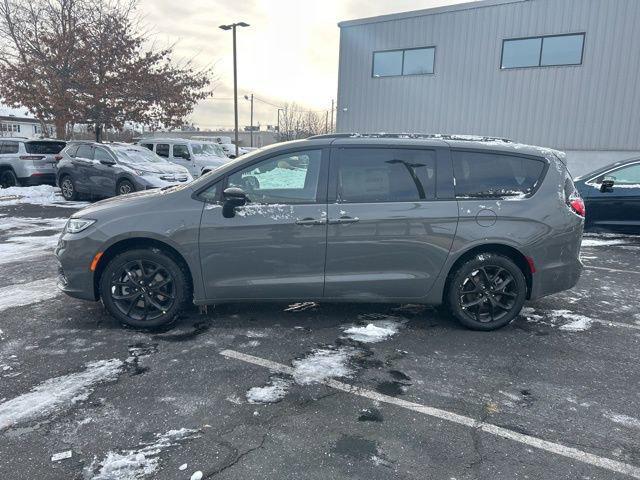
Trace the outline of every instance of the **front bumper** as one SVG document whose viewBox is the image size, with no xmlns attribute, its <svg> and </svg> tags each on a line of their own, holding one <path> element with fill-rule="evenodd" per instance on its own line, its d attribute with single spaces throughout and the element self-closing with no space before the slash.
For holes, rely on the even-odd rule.
<svg viewBox="0 0 640 480">
<path fill-rule="evenodd" d="M 58 288 L 66 294 L 72 297 L 86 300 L 97 301 L 98 297 L 94 282 L 94 272 L 90 270 L 90 265 L 93 258 L 98 251 L 99 245 L 95 242 L 91 241 L 86 238 L 79 238 L 81 234 L 71 234 L 63 233 L 60 238 L 54 252 L 59 263 L 58 274 Z"/>
</svg>

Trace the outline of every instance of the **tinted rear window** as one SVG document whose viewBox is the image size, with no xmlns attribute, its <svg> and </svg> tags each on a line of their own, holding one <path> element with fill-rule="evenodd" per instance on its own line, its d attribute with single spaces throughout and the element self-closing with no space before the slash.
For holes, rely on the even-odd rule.
<svg viewBox="0 0 640 480">
<path fill-rule="evenodd" d="M 455 189 L 457 198 L 487 198 L 521 196 L 531 194 L 539 184 L 546 162 L 530 158 L 483 152 L 474 152 L 452 151 L 454 173 L 456 182 Z"/>
<path fill-rule="evenodd" d="M 66 142 L 26 142 L 25 146 L 27 153 L 34 154 L 39 154 L 43 155 L 50 154 L 57 154 L 66 146 Z"/>
<path fill-rule="evenodd" d="M 349 148 L 339 150 L 338 185 L 338 198 L 340 202 L 361 203 L 390 202 L 407 202 L 431 199 L 435 198 L 435 155 L 433 151 L 427 150 L 393 149 L 380 148 L 374 149 Z"/>
</svg>

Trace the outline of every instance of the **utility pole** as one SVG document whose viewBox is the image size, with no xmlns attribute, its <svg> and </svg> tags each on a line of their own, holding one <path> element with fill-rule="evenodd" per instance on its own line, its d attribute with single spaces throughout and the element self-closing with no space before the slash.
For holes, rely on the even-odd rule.
<svg viewBox="0 0 640 480">
<path fill-rule="evenodd" d="M 232 30 L 233 42 L 233 63 L 234 85 L 234 116 L 235 148 L 236 158 L 239 157 L 238 120 L 238 109 L 237 86 L 237 66 L 236 43 L 236 27 L 247 27 L 250 25 L 242 21 L 228 25 L 222 25 L 218 27 L 223 30 Z"/>
<path fill-rule="evenodd" d="M 331 105 L 331 123 L 330 121 L 331 129 L 331 133 L 333 133 L 334 129 L 334 101 L 332 98 Z"/>
<path fill-rule="evenodd" d="M 278 138 L 281 139 L 282 139 L 280 123 L 280 112 L 284 110 L 285 109 L 278 108 L 277 111 L 277 124 Z"/>
<path fill-rule="evenodd" d="M 250 100 L 251 104 L 250 123 L 250 146 L 253 147 L 253 124 L 254 94 L 252 93 L 250 97 L 246 95 L 244 97 L 246 100 Z"/>
<path fill-rule="evenodd" d="M 328 116 L 329 112 L 327 110 L 325 113 L 325 134 L 329 133 L 328 132 Z"/>
</svg>

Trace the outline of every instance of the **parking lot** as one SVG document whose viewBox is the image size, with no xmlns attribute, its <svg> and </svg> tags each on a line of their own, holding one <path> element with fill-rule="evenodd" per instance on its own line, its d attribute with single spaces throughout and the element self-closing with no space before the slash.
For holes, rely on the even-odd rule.
<svg viewBox="0 0 640 480">
<path fill-rule="evenodd" d="M 191 311 L 171 330 L 153 333 L 122 328 L 96 303 L 81 302 L 59 294 L 55 287 L 56 263 L 51 251 L 67 217 L 83 204 L 61 203 L 45 189 L 25 189 L 25 196 L 0 196 L 0 478 L 61 479 L 317 478 L 524 479 L 609 479 L 640 478 L 640 272 L 639 268 L 640 238 L 602 235 L 585 236 L 582 253 L 586 269 L 574 290 L 529 303 L 518 320 L 500 331 L 485 333 L 465 330 L 440 310 L 417 305 L 319 304 L 238 304 Z"/>
</svg>

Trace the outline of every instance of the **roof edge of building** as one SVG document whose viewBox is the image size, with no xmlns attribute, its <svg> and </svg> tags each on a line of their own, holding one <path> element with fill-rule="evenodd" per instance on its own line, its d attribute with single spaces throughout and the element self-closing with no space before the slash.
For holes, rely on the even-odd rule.
<svg viewBox="0 0 640 480">
<path fill-rule="evenodd" d="M 338 25 L 341 28 L 368 24 L 379 23 L 410 18 L 471 10 L 475 9 L 499 6 L 508 4 L 529 2 L 533 0 L 481 0 L 424 9 L 409 11 L 351 20 L 339 22 Z"/>
</svg>

